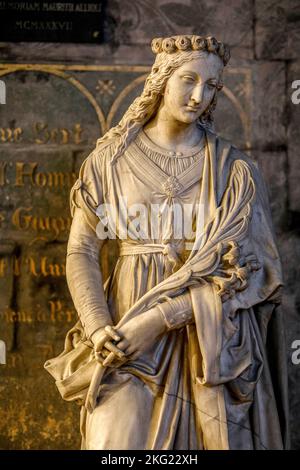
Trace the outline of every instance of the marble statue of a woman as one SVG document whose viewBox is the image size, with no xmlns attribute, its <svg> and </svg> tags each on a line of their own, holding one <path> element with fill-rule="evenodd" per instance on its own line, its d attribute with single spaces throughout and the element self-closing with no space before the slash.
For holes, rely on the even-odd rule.
<svg viewBox="0 0 300 470">
<path fill-rule="evenodd" d="M 286 396 L 285 367 L 280 303 L 281 267 L 273 233 L 265 187 L 255 162 L 212 131 L 212 117 L 218 91 L 222 88 L 222 72 L 229 59 L 229 49 L 214 37 L 184 36 L 153 39 L 152 48 L 156 58 L 141 95 L 133 102 L 118 125 L 104 135 L 82 165 L 78 179 L 71 191 L 71 211 L 73 218 L 67 252 L 67 281 L 79 318 L 78 323 L 68 332 L 63 353 L 44 365 L 55 378 L 57 387 L 65 400 L 77 402 L 81 407 L 82 449 L 281 449 L 287 446 Z M 117 239 L 120 255 L 111 275 L 104 286 L 98 256 L 107 236 Z"/>
</svg>

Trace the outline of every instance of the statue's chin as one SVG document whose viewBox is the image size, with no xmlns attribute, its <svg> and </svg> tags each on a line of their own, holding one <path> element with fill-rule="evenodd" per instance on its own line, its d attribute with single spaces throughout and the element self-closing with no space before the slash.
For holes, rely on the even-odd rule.
<svg viewBox="0 0 300 470">
<path fill-rule="evenodd" d="M 181 116 L 180 122 L 184 123 L 185 124 L 191 124 L 196 121 L 198 120 L 198 115 L 197 117 L 193 116 L 183 116 L 182 118 Z"/>
<path fill-rule="evenodd" d="M 196 113 L 192 111 L 183 111 L 185 112 L 181 112 L 180 115 L 177 116 L 177 120 L 185 124 L 191 124 L 199 119 L 199 113 Z"/>
</svg>

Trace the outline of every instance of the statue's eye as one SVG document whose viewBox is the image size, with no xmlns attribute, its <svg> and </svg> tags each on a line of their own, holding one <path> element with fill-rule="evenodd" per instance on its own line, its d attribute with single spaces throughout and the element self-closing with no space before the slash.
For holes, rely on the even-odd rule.
<svg viewBox="0 0 300 470">
<path fill-rule="evenodd" d="M 210 89 L 212 89 L 216 88 L 216 83 L 212 82 L 208 82 L 207 85 Z"/>
<path fill-rule="evenodd" d="M 194 77 L 188 75 L 185 75 L 184 77 L 183 75 L 183 79 L 187 82 L 192 83 L 195 81 Z"/>
</svg>

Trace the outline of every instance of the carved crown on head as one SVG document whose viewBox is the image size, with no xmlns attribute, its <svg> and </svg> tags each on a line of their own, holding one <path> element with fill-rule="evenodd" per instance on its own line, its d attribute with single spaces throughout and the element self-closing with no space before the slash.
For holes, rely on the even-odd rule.
<svg viewBox="0 0 300 470">
<path fill-rule="evenodd" d="M 217 41 L 215 37 L 210 36 L 206 37 L 194 35 L 178 35 L 165 38 L 154 38 L 151 43 L 151 48 L 154 54 L 158 54 L 162 52 L 169 53 L 174 53 L 180 51 L 204 51 L 208 52 L 213 53 L 219 56 L 223 62 L 225 67 L 229 61 L 230 57 L 230 51 L 229 47 L 225 44 L 221 42 Z"/>
</svg>

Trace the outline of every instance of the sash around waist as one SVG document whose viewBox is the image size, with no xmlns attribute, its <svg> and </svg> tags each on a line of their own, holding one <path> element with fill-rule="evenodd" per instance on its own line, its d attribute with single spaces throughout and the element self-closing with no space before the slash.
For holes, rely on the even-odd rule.
<svg viewBox="0 0 300 470">
<path fill-rule="evenodd" d="M 166 275 L 170 275 L 179 269 L 183 265 L 184 261 L 182 258 L 183 253 L 175 251 L 180 247 L 176 247 L 176 245 L 169 242 L 163 243 L 127 243 L 123 241 L 120 244 L 119 257 L 134 255 L 147 254 L 160 253 L 165 256 L 164 261 L 165 265 L 165 269 Z"/>
<path fill-rule="evenodd" d="M 162 244 L 154 243 L 144 243 L 146 244 L 138 243 L 126 243 L 122 242 L 120 245 L 120 249 L 119 256 L 125 256 L 143 254 L 161 253 L 167 257 L 171 261 L 176 264 L 180 261 L 176 250 L 176 246 L 171 243 L 160 243 Z"/>
</svg>

